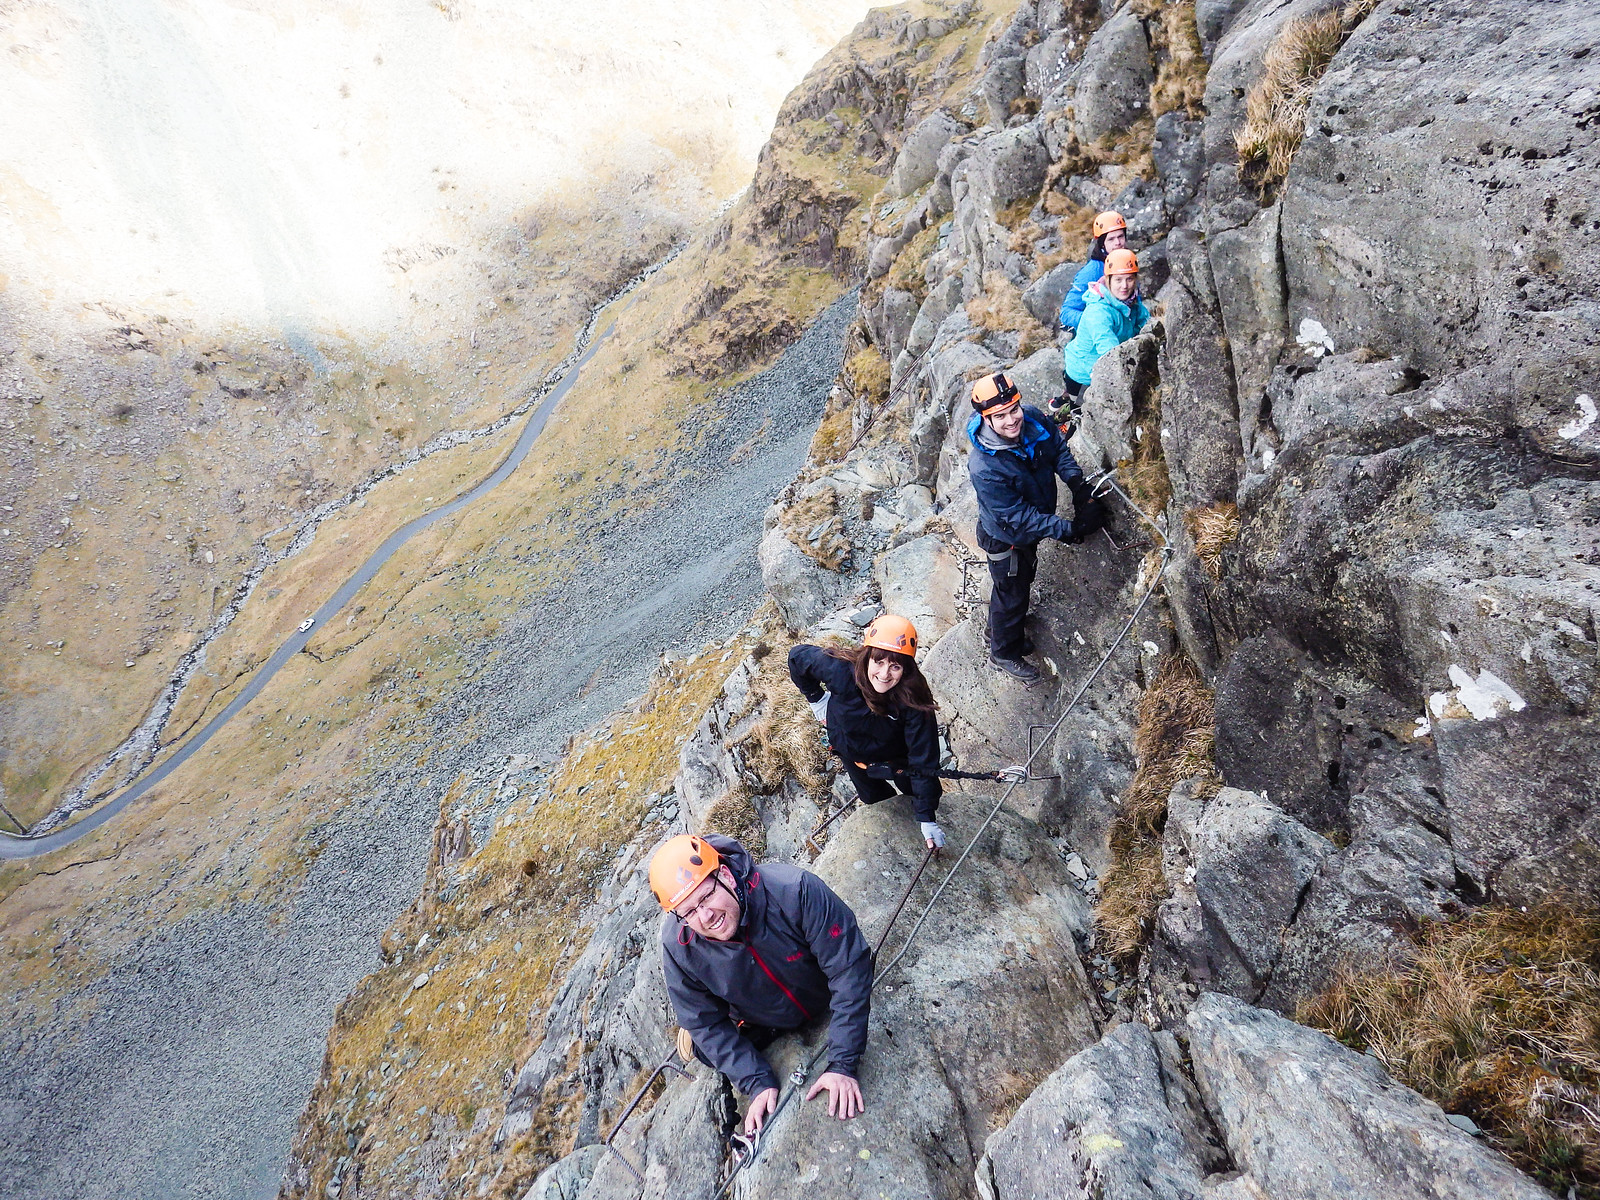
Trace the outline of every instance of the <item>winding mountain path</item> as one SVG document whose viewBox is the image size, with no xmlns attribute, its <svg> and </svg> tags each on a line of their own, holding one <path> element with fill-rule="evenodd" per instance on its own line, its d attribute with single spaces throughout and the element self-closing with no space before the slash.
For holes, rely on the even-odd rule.
<svg viewBox="0 0 1600 1200">
<path fill-rule="evenodd" d="M 854 293 L 833 305 L 771 369 L 722 395 L 651 510 L 594 537 L 594 565 L 539 598 L 503 627 L 491 664 L 433 710 L 437 749 L 425 770 L 408 761 L 355 780 L 338 816 L 317 834 L 326 841 L 294 893 L 197 913 L 132 945 L 81 997 L 83 1017 L 25 1037 L 8 1033 L 0 1047 L 0 1156 L 6 1164 L 7 1194 L 20 1200 L 183 1195 L 252 1199 L 274 1197 L 297 1115 L 315 1079 L 331 1012 L 359 978 L 378 967 L 377 936 L 416 894 L 441 793 L 455 773 L 496 768 L 508 754 L 555 755 L 565 738 L 640 693 L 664 648 L 700 645 L 738 629 L 762 594 L 756 554 L 764 510 L 801 464 L 842 354 L 843 334 L 854 312 Z M 476 715 L 470 739 L 460 733 L 467 713 Z M 750 448 L 735 470 L 728 463 L 740 447 Z"/>
</svg>

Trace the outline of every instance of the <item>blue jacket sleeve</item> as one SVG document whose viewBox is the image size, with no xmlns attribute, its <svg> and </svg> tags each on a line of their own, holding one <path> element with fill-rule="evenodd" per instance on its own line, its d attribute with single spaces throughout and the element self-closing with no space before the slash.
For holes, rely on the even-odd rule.
<svg viewBox="0 0 1600 1200">
<path fill-rule="evenodd" d="M 873 971 L 871 953 L 852 910 L 817 876 L 807 871 L 802 878 L 800 925 L 809 947 L 830 985 L 829 1070 L 856 1078 L 867 1041 Z"/>
<path fill-rule="evenodd" d="M 1076 461 L 1065 438 L 1059 438 L 1059 452 L 1056 462 L 1056 473 L 1061 481 L 1070 485 L 1083 479 L 1083 472 L 1080 466 Z"/>
<path fill-rule="evenodd" d="M 821 699 L 826 686 L 828 675 L 827 662 L 832 659 L 822 647 L 808 644 L 797 644 L 789 651 L 788 662 L 791 680 L 808 701 L 812 702 Z"/>
<path fill-rule="evenodd" d="M 982 475 L 972 478 L 984 519 L 997 536 L 1013 544 L 1034 544 L 1046 538 L 1064 540 L 1072 536 L 1071 523 L 1055 514 L 1047 514 L 1023 499 L 1015 485 L 1002 477 Z"/>
<path fill-rule="evenodd" d="M 689 1032 L 695 1044 L 722 1074 L 729 1076 L 746 1096 L 753 1096 L 770 1087 L 778 1087 L 778 1081 L 768 1061 L 740 1031 L 729 1014 L 729 1006 L 687 974 L 663 944 L 663 970 L 668 993 L 680 1026 Z"/>
<path fill-rule="evenodd" d="M 1072 285 L 1063 299 L 1059 313 L 1060 324 L 1065 329 L 1076 329 L 1084 313 L 1084 296 L 1088 287 L 1102 276 L 1103 264 L 1091 259 L 1084 264 L 1075 275 Z"/>
</svg>

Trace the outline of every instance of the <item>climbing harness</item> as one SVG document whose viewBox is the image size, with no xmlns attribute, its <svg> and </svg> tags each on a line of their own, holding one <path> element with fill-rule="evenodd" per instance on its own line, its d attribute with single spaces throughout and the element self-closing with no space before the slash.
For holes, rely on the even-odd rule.
<svg viewBox="0 0 1600 1200">
<path fill-rule="evenodd" d="M 1032 776 L 1033 762 L 1046 747 L 1130 633 L 1160 585 L 1174 553 L 1161 528 L 1122 490 L 1109 469 L 1091 481 L 1091 488 L 1106 484 L 1155 532 L 1161 543 L 1161 562 L 1155 574 L 1107 650 L 1036 745 L 1032 745 L 1026 762 L 994 775 L 1006 777 L 1008 783 L 920 913 L 896 954 L 888 963 L 874 972 L 872 991 L 880 984 L 905 956 L 940 899 L 1017 786 Z M 712 1200 L 724 1200 L 741 1171 L 759 1157 L 764 1138 L 829 1048 L 825 1043 L 794 1069 L 772 1112 L 754 1136 L 735 1133 L 730 1139 L 731 1162 L 727 1175 Z M 929 862 L 935 857 L 935 848 L 930 847 L 903 893 L 872 953 L 875 962 Z M 670 1054 L 666 1062 L 655 1070 L 625 1110 L 606 1140 L 607 1147 L 622 1158 L 612 1143 L 623 1123 L 671 1059 Z M 850 808 L 848 804 L 830 817 L 812 836 Z M 631 1173 L 643 1184 L 643 1177 L 623 1158 Z"/>
</svg>

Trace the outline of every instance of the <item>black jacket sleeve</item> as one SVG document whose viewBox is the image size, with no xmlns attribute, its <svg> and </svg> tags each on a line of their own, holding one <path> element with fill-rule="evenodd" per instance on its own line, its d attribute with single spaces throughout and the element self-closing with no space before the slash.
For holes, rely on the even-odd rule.
<svg viewBox="0 0 1600 1200">
<path fill-rule="evenodd" d="M 910 778 L 916 818 L 919 822 L 935 822 L 939 800 L 942 794 L 942 786 L 937 775 L 940 763 L 938 727 L 935 714 L 916 709 L 906 709 L 902 715 L 907 753 L 907 765 Z"/>
<path fill-rule="evenodd" d="M 830 991 L 829 1070 L 856 1078 L 867 1039 L 873 971 L 871 953 L 852 910 L 817 876 L 806 871 L 801 882 L 801 929 L 828 983 Z"/>
<path fill-rule="evenodd" d="M 796 644 L 789 652 L 788 661 L 791 680 L 810 703 L 823 698 L 827 673 L 826 662 L 830 657 L 822 647 L 808 644 Z"/>
<path fill-rule="evenodd" d="M 663 938 L 663 970 L 668 993 L 680 1026 L 689 1032 L 695 1044 L 711 1061 L 720 1072 L 732 1079 L 745 1095 L 753 1096 L 766 1089 L 778 1086 L 777 1078 L 764 1055 L 742 1034 L 729 1014 L 729 1006 L 688 975 L 667 948 Z"/>
</svg>

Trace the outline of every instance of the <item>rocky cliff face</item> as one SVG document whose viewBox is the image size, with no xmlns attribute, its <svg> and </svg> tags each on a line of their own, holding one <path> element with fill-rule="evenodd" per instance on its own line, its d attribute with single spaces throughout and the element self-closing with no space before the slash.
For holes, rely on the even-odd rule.
<svg viewBox="0 0 1600 1200">
<path fill-rule="evenodd" d="M 681 751 L 675 779 L 582 918 L 589 935 L 480 1135 L 494 1148 L 541 1139 L 551 1158 L 529 1197 L 633 1198 L 642 1188 L 627 1164 L 598 1145 L 636 1083 L 669 1053 L 670 1021 L 652 945 L 656 916 L 639 866 L 664 829 L 721 828 L 820 872 L 879 934 L 913 873 L 919 843 L 908 808 L 881 804 L 807 837 L 849 786 L 830 777 L 776 665 L 789 638 L 851 637 L 883 606 L 917 622 L 953 756 L 969 769 L 1026 758 L 1044 732 L 1034 779 L 1012 792 L 875 996 L 863 1119 L 841 1126 L 796 1100 L 777 1120 L 733 1193 L 1017 1197 L 1541 1196 L 1539 1184 L 1376 1062 L 1289 1018 L 1339 974 L 1406 963 L 1419 927 L 1484 905 L 1595 900 L 1597 504 L 1596 329 L 1596 15 L 1578 3 L 1379 3 L 1329 11 L 1315 0 L 1084 7 L 1040 0 L 997 20 L 970 71 L 948 91 L 834 132 L 894 149 L 853 261 L 865 274 L 854 344 L 805 469 L 768 514 L 760 564 L 776 609 Z M 1045 678 L 1028 690 L 983 663 L 984 579 L 963 437 L 970 380 L 1004 367 L 1037 404 L 1061 387 L 1053 315 L 1080 256 L 1089 213 L 1111 205 L 1127 214 L 1156 321 L 1097 366 L 1073 449 L 1086 470 L 1120 482 L 1112 529 L 1083 546 L 1043 546 L 1032 631 Z M 736 1100 L 708 1070 L 657 1088 L 616 1142 L 651 1196 L 717 1195 Z M 953 847 L 975 835 L 994 795 L 980 786 L 945 799 Z M 896 954 L 952 858 L 918 883 L 884 953 Z M 1235 149 L 1267 133 L 1296 150 L 1282 172 Z M 884 35 L 916 45 L 934 18 L 910 10 L 883 20 Z M 329 1162 L 305 1152 L 285 1194 L 307 1195 Z M 358 1179 L 364 1131 L 348 1124 L 338 1180 Z M 503 1186 L 483 1155 L 444 1189 Z M 1270 105 L 1285 62 L 1307 80 L 1293 105 Z M 772 1051 L 785 1071 L 810 1052 L 794 1037 Z M 1579 1151 L 1550 1181 L 1586 1181 Z M 1085 689 L 1056 736 L 1043 730 Z"/>
</svg>

